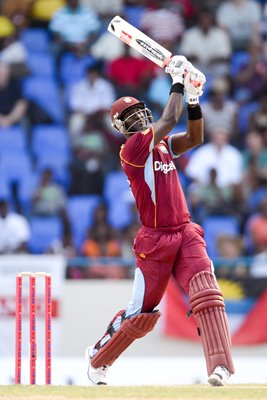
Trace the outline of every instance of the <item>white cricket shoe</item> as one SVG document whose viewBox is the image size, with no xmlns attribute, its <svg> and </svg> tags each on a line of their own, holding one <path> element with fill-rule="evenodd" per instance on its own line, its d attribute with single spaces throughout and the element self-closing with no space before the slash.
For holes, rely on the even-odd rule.
<svg viewBox="0 0 267 400">
<path fill-rule="evenodd" d="M 106 377 L 108 370 L 108 366 L 103 366 L 98 368 L 94 368 L 91 364 L 91 360 L 93 356 L 93 352 L 94 346 L 89 346 L 86 350 L 85 354 L 88 365 L 87 375 L 90 381 L 93 385 L 107 385 L 107 377 Z"/>
<path fill-rule="evenodd" d="M 212 386 L 225 386 L 225 385 L 230 377 L 231 375 L 227 368 L 223 366 L 217 366 L 214 370 L 212 374 L 209 376 L 208 381 L 209 385 Z"/>
</svg>

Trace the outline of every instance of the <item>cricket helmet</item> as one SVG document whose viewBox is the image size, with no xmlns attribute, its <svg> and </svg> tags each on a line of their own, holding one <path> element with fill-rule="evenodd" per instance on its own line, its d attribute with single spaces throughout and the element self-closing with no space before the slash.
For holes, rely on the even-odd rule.
<svg viewBox="0 0 267 400">
<path fill-rule="evenodd" d="M 123 118 L 124 114 L 132 108 L 138 108 L 144 111 L 144 115 L 143 119 L 145 122 L 146 118 L 149 122 L 153 122 L 151 111 L 147 109 L 145 103 L 136 99 L 136 98 L 130 96 L 126 96 L 120 98 L 114 102 L 111 108 L 111 114 L 112 126 L 114 127 L 123 134 L 128 133 L 133 133 L 135 132 L 130 132 L 130 128 L 126 129 L 125 124 L 126 121 L 129 117 L 125 120 Z M 133 112 L 131 116 L 133 116 L 139 112 Z"/>
</svg>

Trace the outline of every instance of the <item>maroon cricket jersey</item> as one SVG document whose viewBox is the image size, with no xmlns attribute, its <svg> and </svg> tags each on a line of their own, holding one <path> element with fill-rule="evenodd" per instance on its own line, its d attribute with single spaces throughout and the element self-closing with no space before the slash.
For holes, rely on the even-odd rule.
<svg viewBox="0 0 267 400">
<path fill-rule="evenodd" d="M 122 147 L 120 152 L 120 156 L 123 169 L 128 178 L 132 192 L 135 198 L 141 221 L 144 226 L 152 228 L 169 228 L 176 227 L 190 221 L 190 216 L 184 195 L 173 159 L 176 156 L 172 153 L 171 146 L 171 136 L 165 138 L 154 147 L 154 132 L 152 127 L 145 131 L 136 133 L 130 137 Z"/>
</svg>

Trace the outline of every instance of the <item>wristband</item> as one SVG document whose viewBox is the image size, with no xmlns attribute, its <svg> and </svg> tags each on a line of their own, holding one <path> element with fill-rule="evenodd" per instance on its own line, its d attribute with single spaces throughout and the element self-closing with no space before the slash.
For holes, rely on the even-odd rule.
<svg viewBox="0 0 267 400">
<path fill-rule="evenodd" d="M 202 111 L 200 105 L 196 105 L 195 107 L 191 107 L 189 106 L 187 107 L 188 119 L 191 120 L 197 120 L 202 118 Z"/>
<path fill-rule="evenodd" d="M 184 94 L 184 85 L 178 82 L 178 83 L 173 84 L 171 87 L 169 94 L 174 93 L 179 93 Z"/>
</svg>

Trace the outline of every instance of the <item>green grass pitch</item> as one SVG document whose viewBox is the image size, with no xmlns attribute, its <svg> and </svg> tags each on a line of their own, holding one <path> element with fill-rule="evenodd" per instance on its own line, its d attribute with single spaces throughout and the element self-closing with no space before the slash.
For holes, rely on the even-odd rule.
<svg viewBox="0 0 267 400">
<path fill-rule="evenodd" d="M 135 399 L 139 398 L 144 399 L 162 399 L 193 400 L 204 400 L 209 399 L 234 400 L 238 399 L 247 400 L 260 400 L 267 399 L 267 385 L 229 385 L 226 387 L 213 388 L 206 385 L 170 386 L 153 386 L 119 387 L 105 386 L 91 387 L 69 386 L 46 386 L 12 385 L 7 386 L 0 386 L 0 399 L 6 399 L 11 400 L 18 399 L 22 400 L 26 399 L 33 400 L 48 400 L 81 399 L 97 398 L 102 399 L 106 398 L 115 399 L 125 399 L 123 398 Z"/>
</svg>

